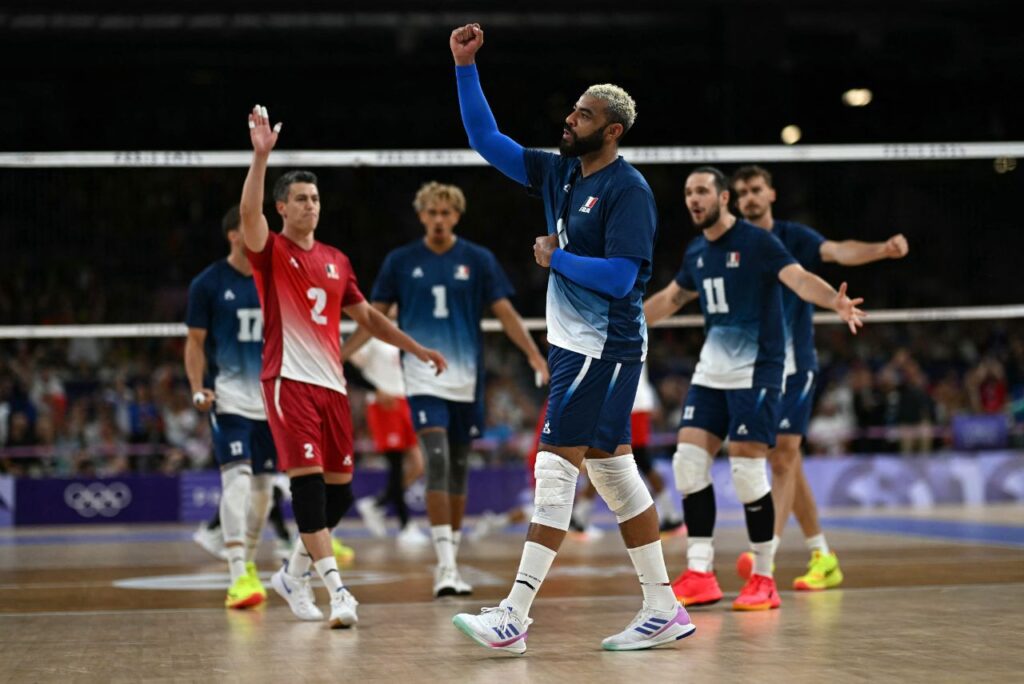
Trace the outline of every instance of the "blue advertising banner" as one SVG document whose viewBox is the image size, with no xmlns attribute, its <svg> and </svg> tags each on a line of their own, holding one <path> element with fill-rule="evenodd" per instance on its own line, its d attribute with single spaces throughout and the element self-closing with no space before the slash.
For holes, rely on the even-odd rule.
<svg viewBox="0 0 1024 684">
<path fill-rule="evenodd" d="M 16 525 L 51 524 L 152 522 L 177 522 L 179 518 L 178 478 L 170 476 L 133 476 L 107 479 L 17 479 L 15 485 L 16 506 L 14 518 Z"/>
<path fill-rule="evenodd" d="M 502 511 L 512 507 L 517 501 L 521 491 L 527 486 L 526 472 L 521 465 L 470 470 L 467 506 L 467 514 L 477 514 L 485 510 Z M 210 519 L 218 508 L 221 488 L 219 471 L 191 471 L 180 474 L 180 513 L 182 522 L 196 522 Z M 356 499 L 366 496 L 373 496 L 383 492 L 387 484 L 387 473 L 380 470 L 357 470 L 353 483 L 353 494 Z M 422 481 L 412 485 L 406 493 L 406 503 L 414 516 L 425 513 L 424 488 Z M 290 500 L 287 478 L 279 475 L 279 481 L 286 494 L 286 499 Z M 285 516 L 291 518 L 290 502 L 285 504 Z M 358 517 L 354 507 L 348 512 L 348 517 Z"/>
<path fill-rule="evenodd" d="M 14 478 L 0 474 L 0 528 L 13 526 L 14 522 L 15 499 Z"/>
</svg>

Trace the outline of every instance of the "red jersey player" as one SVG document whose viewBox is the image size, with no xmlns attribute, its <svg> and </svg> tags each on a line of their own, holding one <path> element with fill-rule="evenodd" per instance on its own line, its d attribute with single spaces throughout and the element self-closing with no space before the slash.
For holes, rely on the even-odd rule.
<svg viewBox="0 0 1024 684">
<path fill-rule="evenodd" d="M 272 585 L 301 620 L 323 619 L 309 586 L 311 564 L 320 575 L 331 596 L 330 627 L 349 627 L 357 623 L 356 601 L 344 586 L 332 551 L 330 533 L 352 503 L 351 483 L 353 468 L 351 420 L 341 362 L 339 325 L 342 310 L 373 335 L 435 366 L 439 374 L 447 365 L 441 353 L 422 347 L 364 300 L 348 258 L 340 251 L 313 239 L 321 208 L 316 176 L 308 171 L 288 171 L 274 185 L 274 202 L 284 224 L 280 233 L 272 233 L 262 212 L 265 176 L 269 155 L 276 143 L 281 126 L 270 127 L 266 108 L 257 105 L 248 116 L 254 156 L 244 184 L 240 208 L 242 233 L 254 271 L 264 322 L 262 387 L 269 423 L 279 458 L 279 466 L 290 478 L 294 514 L 301 538 L 288 562 L 272 577 Z"/>
</svg>

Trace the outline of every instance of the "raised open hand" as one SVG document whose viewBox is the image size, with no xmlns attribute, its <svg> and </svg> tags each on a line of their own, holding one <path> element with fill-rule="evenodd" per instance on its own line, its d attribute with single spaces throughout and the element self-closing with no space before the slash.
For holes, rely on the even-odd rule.
<svg viewBox="0 0 1024 684">
<path fill-rule="evenodd" d="M 843 321 L 847 322 L 849 328 L 852 334 L 857 334 L 857 329 L 863 326 L 863 319 L 868 315 L 857 307 L 865 300 L 858 298 L 852 299 L 846 295 L 847 287 L 847 283 L 843 282 L 840 287 L 834 302 L 833 307 Z"/>
<path fill-rule="evenodd" d="M 479 24 L 475 23 L 456 28 L 450 36 L 450 46 L 456 65 L 463 66 L 473 64 L 475 60 L 475 55 L 484 42 L 484 34 Z"/>
<path fill-rule="evenodd" d="M 257 104 L 250 113 L 248 119 L 251 140 L 255 153 L 268 156 L 276 144 L 282 123 L 278 122 L 271 130 L 268 109 Z"/>
</svg>

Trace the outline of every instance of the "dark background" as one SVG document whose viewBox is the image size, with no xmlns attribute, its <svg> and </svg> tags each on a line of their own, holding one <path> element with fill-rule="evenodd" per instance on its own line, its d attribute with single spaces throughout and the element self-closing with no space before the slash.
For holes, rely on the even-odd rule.
<svg viewBox="0 0 1024 684">
<path fill-rule="evenodd" d="M 465 148 L 447 40 L 453 26 L 476 19 L 487 33 L 479 61 L 485 91 L 503 131 L 527 146 L 557 145 L 562 118 L 588 84 L 611 80 L 637 98 L 639 117 L 627 145 L 778 145 L 780 128 L 793 122 L 803 128 L 802 144 L 1024 140 L 1017 99 L 1023 85 L 1024 39 L 1007 2 L 954 0 L 916 3 L 780 1 L 643 3 L 347 2 L 37 2 L 0 5 L 2 151 L 77 150 L 244 150 L 249 146 L 244 114 L 257 101 L 285 124 L 280 149 Z M 226 252 L 218 230 L 220 215 L 239 195 L 245 169 L 130 169 L 37 170 L 1 169 L 0 174 L 0 323 L 181 320 L 186 284 L 203 266 Z M 1016 218 L 1023 170 L 997 174 L 991 159 L 978 161 L 772 164 L 780 197 L 775 216 L 803 220 L 833 238 L 882 239 L 900 230 L 911 240 L 911 259 L 847 272 L 825 269 L 830 280 L 846 277 L 874 308 L 1014 302 L 1024 293 L 1015 272 L 1024 245 Z M 528 315 L 542 313 L 544 273 L 532 265 L 531 243 L 540 226 L 540 206 L 493 169 L 363 169 L 319 169 L 324 206 L 319 238 L 349 252 L 366 291 L 386 251 L 420 234 L 410 203 L 419 183 L 434 179 L 463 185 L 470 205 L 459 232 L 494 249 L 519 290 L 518 307 Z M 680 196 L 686 165 L 641 166 L 655 191 L 662 219 L 652 289 L 666 283 L 693 231 Z M 849 87 L 871 87 L 875 101 L 866 108 L 843 107 L 839 96 Z"/>
</svg>

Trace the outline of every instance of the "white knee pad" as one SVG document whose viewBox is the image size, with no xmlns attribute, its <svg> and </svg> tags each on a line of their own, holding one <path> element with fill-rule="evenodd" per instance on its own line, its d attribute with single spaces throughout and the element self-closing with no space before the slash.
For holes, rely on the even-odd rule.
<svg viewBox="0 0 1024 684">
<path fill-rule="evenodd" d="M 251 466 L 244 462 L 236 465 L 232 465 L 221 471 L 222 489 L 220 503 L 221 522 L 225 543 L 235 542 L 240 543 L 244 542 L 247 510 L 249 506 L 252 476 Z"/>
<path fill-rule="evenodd" d="M 542 451 L 537 454 L 535 469 L 536 488 L 535 493 L 535 508 L 531 522 L 566 531 L 569 527 L 579 470 L 566 459 L 549 452 Z"/>
<path fill-rule="evenodd" d="M 741 503 L 746 504 L 759 500 L 771 491 L 766 469 L 766 458 L 751 458 L 729 457 L 733 482 L 738 499 Z"/>
<path fill-rule="evenodd" d="M 653 500 L 639 473 L 633 453 L 609 458 L 587 460 L 588 476 L 598 492 L 606 502 L 620 524 L 625 522 L 644 512 L 653 505 Z"/>
<path fill-rule="evenodd" d="M 704 449 L 696 445 L 685 443 L 679 443 L 673 458 L 673 468 L 677 490 L 684 496 L 701 491 L 712 484 L 711 473 L 712 456 Z"/>
</svg>

